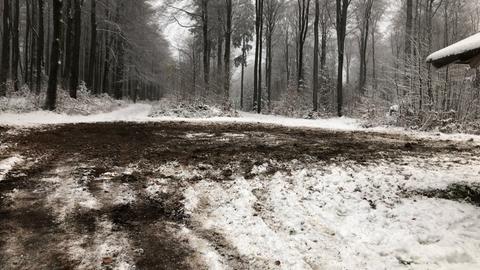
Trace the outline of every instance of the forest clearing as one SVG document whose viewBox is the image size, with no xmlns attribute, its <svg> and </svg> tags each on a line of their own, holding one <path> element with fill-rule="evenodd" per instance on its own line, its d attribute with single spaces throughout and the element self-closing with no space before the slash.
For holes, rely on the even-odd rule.
<svg viewBox="0 0 480 270">
<path fill-rule="evenodd" d="M 182 269 L 247 270 L 480 270 L 480 0 L 0 0 L 0 270 L 40 269 L 107 270 Z"/>
<path fill-rule="evenodd" d="M 346 121 L 343 130 L 328 129 L 328 120 L 309 128 L 303 120 L 284 119 L 285 126 L 256 122 L 251 119 L 196 120 L 154 120 L 147 122 L 109 122 L 124 119 L 147 119 L 147 105 L 134 105 L 112 117 L 91 115 L 93 124 L 87 119 L 63 118 L 64 124 L 42 125 L 38 119 L 34 124 L 17 120 L 18 126 L 1 127 L 2 147 L 0 151 L 0 269 L 356 269 L 478 269 L 480 247 L 480 207 L 480 137 L 426 134 L 365 131 Z M 43 117 L 47 124 L 51 118 Z"/>
</svg>

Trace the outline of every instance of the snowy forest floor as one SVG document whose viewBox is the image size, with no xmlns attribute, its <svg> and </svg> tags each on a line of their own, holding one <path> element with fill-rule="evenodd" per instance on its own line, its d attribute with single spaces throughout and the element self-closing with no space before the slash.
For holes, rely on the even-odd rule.
<svg viewBox="0 0 480 270">
<path fill-rule="evenodd" d="M 206 120 L 154 119 L 146 117 L 151 109 L 149 105 L 132 105 L 115 112 L 89 116 L 67 116 L 48 113 L 0 114 L 0 269 L 479 269 L 480 262 L 480 137 L 462 135 L 408 134 L 385 129 L 363 130 L 352 119 L 303 120 L 245 115 L 239 118 Z"/>
</svg>

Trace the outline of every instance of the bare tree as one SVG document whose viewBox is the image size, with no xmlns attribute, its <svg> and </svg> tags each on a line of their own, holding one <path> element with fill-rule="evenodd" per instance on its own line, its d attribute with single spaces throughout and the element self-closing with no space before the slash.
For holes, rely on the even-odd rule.
<svg viewBox="0 0 480 270">
<path fill-rule="evenodd" d="M 297 72 L 297 88 L 298 92 L 303 86 L 304 80 L 304 46 L 306 39 L 308 31 L 309 22 L 310 0 L 297 0 L 298 8 L 298 21 L 297 46 L 298 54 L 297 65 L 298 63 Z"/>
<path fill-rule="evenodd" d="M 53 34 L 52 49 L 51 53 L 49 79 L 46 100 L 46 109 L 54 111 L 56 107 L 57 88 L 58 70 L 59 72 L 61 49 L 61 37 L 62 27 L 61 29 L 62 21 L 62 0 L 53 0 Z"/>
<path fill-rule="evenodd" d="M 337 87 L 337 113 L 339 117 L 343 116 L 343 109 L 342 111 L 343 103 L 343 75 L 344 55 L 346 32 L 347 20 L 348 10 L 351 0 L 336 0 L 336 22 L 337 38 L 338 54 L 338 58 Z"/>
<path fill-rule="evenodd" d="M 7 91 L 7 82 L 9 78 L 10 68 L 10 48 L 11 34 L 10 36 L 11 29 L 10 6 L 10 0 L 3 0 L 4 7 L 3 22 L 3 27 L 2 50 L 2 59 L 1 57 L 2 62 L 0 68 L 0 96 L 5 96 Z"/>
<path fill-rule="evenodd" d="M 318 99 L 319 77 L 319 33 L 320 11 L 320 0 L 315 0 L 315 10 L 314 33 L 314 50 L 313 55 L 314 53 L 313 74 L 313 85 L 312 89 L 313 93 L 313 111 L 318 111 Z"/>
</svg>

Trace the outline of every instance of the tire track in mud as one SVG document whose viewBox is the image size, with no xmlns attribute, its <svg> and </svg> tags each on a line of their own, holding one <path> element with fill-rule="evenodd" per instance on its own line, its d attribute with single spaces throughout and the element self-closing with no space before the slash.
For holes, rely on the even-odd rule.
<svg viewBox="0 0 480 270">
<path fill-rule="evenodd" d="M 96 269 L 103 268 L 108 269 L 122 267 L 129 269 L 136 267 L 143 269 L 190 269 L 190 262 L 186 259 L 189 255 L 190 249 L 174 237 L 177 226 L 176 222 L 182 222 L 183 216 L 179 203 L 180 197 L 174 202 L 149 199 L 141 190 L 145 184 L 142 177 L 138 179 L 129 175 L 126 181 L 134 187 L 131 191 L 139 194 L 139 203 L 132 201 L 115 201 L 118 190 L 110 183 L 108 189 L 96 187 L 100 184 L 104 184 L 107 179 L 96 179 L 107 170 L 83 164 L 76 159 L 69 159 L 62 157 L 50 157 L 23 170 L 19 167 L 10 172 L 7 179 L 0 183 L 0 188 L 3 195 L 0 210 L 0 233 L 2 241 L 0 243 L 0 269 Z M 121 175 L 110 182 L 123 184 L 125 176 Z"/>
<path fill-rule="evenodd" d="M 0 205 L 0 240 L 0 268 L 5 269 L 54 269 L 69 269 L 71 264 L 68 256 L 59 245 L 69 233 L 57 221 L 54 214 L 47 206 L 47 196 L 54 187 L 41 181 L 40 179 L 53 176 L 52 169 L 56 167 L 53 156 L 46 155 L 39 160 L 34 161 L 30 164 L 24 165 L 25 169 L 17 167 L 8 173 L 6 179 L 0 183 L 0 192 L 1 196 Z"/>
</svg>

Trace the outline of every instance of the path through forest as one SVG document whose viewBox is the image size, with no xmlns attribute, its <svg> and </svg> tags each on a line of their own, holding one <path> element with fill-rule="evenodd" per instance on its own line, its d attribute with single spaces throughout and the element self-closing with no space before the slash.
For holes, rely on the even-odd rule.
<svg viewBox="0 0 480 270">
<path fill-rule="evenodd" d="M 480 210 L 480 148 L 475 141 L 453 142 L 413 138 L 404 135 L 285 127 L 244 123 L 181 123 L 177 122 L 68 124 L 22 129 L 0 126 L 0 269 L 331 269 L 376 269 L 385 265 L 388 269 L 474 269 L 480 267 Z"/>
</svg>

